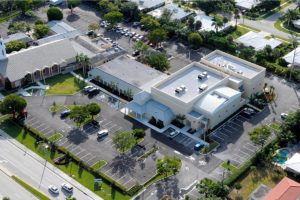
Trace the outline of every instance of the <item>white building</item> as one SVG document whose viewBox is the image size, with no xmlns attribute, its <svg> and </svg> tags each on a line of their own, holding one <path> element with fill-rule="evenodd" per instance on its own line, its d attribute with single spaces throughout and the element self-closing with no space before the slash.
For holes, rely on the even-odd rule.
<svg viewBox="0 0 300 200">
<path fill-rule="evenodd" d="M 165 3 L 165 1 L 163 0 L 130 0 L 128 1 L 134 2 L 138 5 L 138 9 L 143 12 L 148 12 L 160 7 L 164 5 Z"/>
<path fill-rule="evenodd" d="M 204 13 L 201 13 L 194 17 L 195 22 L 197 21 L 201 21 L 202 25 L 200 30 L 198 31 L 213 31 L 215 32 L 216 30 L 214 26 L 213 25 L 213 17 L 209 16 Z M 228 23 L 224 24 L 224 26 L 220 28 L 218 28 L 219 31 L 223 30 L 229 27 L 230 25 L 229 21 Z"/>
<path fill-rule="evenodd" d="M 260 0 L 235 0 L 237 7 L 239 7 L 241 9 L 248 10 L 256 6 L 260 3 Z"/>
<path fill-rule="evenodd" d="M 242 44 L 247 47 L 253 47 L 256 51 L 264 49 L 267 45 L 271 46 L 271 48 L 275 48 L 279 46 L 282 42 L 274 38 L 271 38 L 267 39 L 266 36 L 267 34 L 261 32 L 259 33 L 251 31 L 249 31 L 249 32 L 236 39 L 235 38 L 235 42 Z"/>
<path fill-rule="evenodd" d="M 300 67 L 300 47 L 297 47 L 296 49 L 290 52 L 283 57 L 283 58 L 287 63 L 292 64 L 294 61 L 294 66 Z"/>
<path fill-rule="evenodd" d="M 169 3 L 162 7 L 156 9 L 148 13 L 150 15 L 156 18 L 160 18 L 165 10 L 169 10 L 171 13 L 171 20 L 183 20 L 187 18 L 188 16 L 192 15 L 192 12 L 190 11 L 186 12 L 184 9 L 180 8 L 177 4 Z"/>
<path fill-rule="evenodd" d="M 294 26 L 295 27 L 299 29 L 300 29 L 300 19 L 296 20 L 292 20 L 294 21 L 292 22 Z"/>
</svg>

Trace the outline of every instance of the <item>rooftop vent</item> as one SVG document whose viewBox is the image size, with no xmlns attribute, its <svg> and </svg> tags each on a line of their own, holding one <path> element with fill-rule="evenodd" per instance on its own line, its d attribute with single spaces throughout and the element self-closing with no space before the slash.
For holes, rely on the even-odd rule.
<svg viewBox="0 0 300 200">
<path fill-rule="evenodd" d="M 179 87 L 175 89 L 175 93 L 178 94 L 180 94 L 182 91 L 183 90 Z"/>
<path fill-rule="evenodd" d="M 198 75 L 198 79 L 201 80 L 207 77 L 207 72 L 204 72 Z"/>
<path fill-rule="evenodd" d="M 202 92 L 208 88 L 208 85 L 204 84 L 201 84 L 199 87 L 199 92 Z"/>
</svg>

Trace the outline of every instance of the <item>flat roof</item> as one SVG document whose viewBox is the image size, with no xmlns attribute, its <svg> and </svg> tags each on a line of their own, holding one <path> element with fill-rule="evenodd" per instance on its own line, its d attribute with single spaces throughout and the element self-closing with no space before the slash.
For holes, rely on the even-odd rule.
<svg viewBox="0 0 300 200">
<path fill-rule="evenodd" d="M 141 87 L 151 81 L 159 77 L 163 76 L 167 76 L 161 72 L 154 69 L 126 56 L 125 54 L 114 59 L 95 68 L 93 69 L 99 69 L 128 83 L 137 87 Z"/>
<path fill-rule="evenodd" d="M 267 39 L 264 33 L 259 33 L 251 31 L 249 31 L 249 32 L 234 40 L 238 43 L 242 43 L 245 46 L 249 47 L 253 47 L 256 51 L 264 49 L 268 44 L 269 46 L 270 44 L 271 48 L 275 48 L 281 44 L 282 42 L 274 38 L 271 38 Z"/>
<path fill-rule="evenodd" d="M 260 0 L 235 0 L 237 6 L 240 7 L 247 9 L 251 9 L 253 7 L 257 6 L 260 2 Z"/>
<path fill-rule="evenodd" d="M 241 59 L 223 52 L 218 50 L 217 50 L 213 52 L 204 57 L 203 59 L 217 66 L 226 70 L 234 72 L 241 75 L 242 76 L 251 79 L 257 75 L 262 71 L 265 69 L 254 64 Z"/>
<path fill-rule="evenodd" d="M 130 0 L 131 2 L 135 2 L 138 6 L 139 10 L 150 9 L 157 6 L 162 5 L 166 2 L 163 0 Z"/>
<path fill-rule="evenodd" d="M 150 15 L 151 15 L 156 18 L 160 18 L 164 10 L 166 9 L 170 10 L 172 14 L 171 16 L 171 20 L 180 20 L 192 14 L 192 12 L 187 12 L 183 10 L 185 9 L 180 8 L 177 4 L 169 3 L 162 7 L 156 9 L 148 13 Z"/>
<path fill-rule="evenodd" d="M 174 74 L 164 81 L 154 87 L 162 92 L 167 94 L 186 103 L 191 101 L 204 92 L 199 92 L 199 86 L 204 84 L 208 87 L 205 90 L 209 89 L 217 83 L 222 80 L 223 80 L 226 75 L 200 63 L 192 63 Z M 179 93 L 179 94 L 174 91 L 180 86 L 185 86 L 185 90 Z M 198 79 L 198 75 L 203 74 L 203 72 L 207 72 L 207 77 L 200 80 Z"/>
<path fill-rule="evenodd" d="M 213 23 L 213 17 L 206 15 L 205 13 L 201 13 L 194 17 L 195 22 L 197 21 L 201 21 L 202 25 L 199 31 L 213 31 L 215 32 L 216 30 L 214 26 L 212 25 Z M 230 27 L 230 23 L 227 23 L 222 27 L 217 30 L 222 30 L 228 27 L 229 25 Z"/>
<path fill-rule="evenodd" d="M 76 29 L 71 26 L 68 24 L 62 21 L 54 20 L 49 22 L 48 21 L 48 25 L 50 29 L 54 32 L 58 34 L 64 33 L 76 30 Z"/>
</svg>

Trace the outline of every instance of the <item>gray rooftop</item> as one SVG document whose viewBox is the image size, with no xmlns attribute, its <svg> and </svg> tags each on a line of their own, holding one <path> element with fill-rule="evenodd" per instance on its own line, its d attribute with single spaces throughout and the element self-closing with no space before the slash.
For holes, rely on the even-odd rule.
<svg viewBox="0 0 300 200">
<path fill-rule="evenodd" d="M 48 22 L 48 25 L 50 29 L 54 32 L 58 34 L 64 33 L 76 30 L 76 29 L 66 23 L 62 21 L 57 21 L 56 20 Z"/>
<path fill-rule="evenodd" d="M 42 45 L 33 47 L 16 52 L 8 55 L 8 59 L 1 61 L 0 66 L 0 72 L 3 76 L 7 77 L 11 82 L 22 79 L 26 74 L 35 72 L 35 71 L 44 69 L 44 68 L 53 66 L 55 64 L 60 64 L 66 60 L 73 59 L 77 54 L 71 43 L 68 39 L 63 39 L 65 40 L 60 40 Z"/>
<path fill-rule="evenodd" d="M 177 73 L 173 75 L 168 79 L 155 87 L 165 93 L 169 95 L 186 103 L 194 99 L 201 94 L 203 94 L 199 92 L 199 87 L 203 84 L 208 85 L 206 90 L 210 90 L 209 89 L 220 81 L 223 80 L 226 75 L 220 72 L 215 71 L 215 70 L 204 65 L 199 63 L 192 63 Z M 181 86 L 185 86 L 185 91 L 178 94 L 174 90 Z M 204 72 L 207 72 L 207 77 L 200 80 L 198 79 L 198 75 Z"/>
<path fill-rule="evenodd" d="M 145 84 L 157 78 L 157 77 L 164 76 L 164 74 L 163 73 L 156 70 L 124 55 L 123 55 L 112 60 L 98 67 L 97 68 L 128 83 L 137 87 L 141 87 Z"/>
<path fill-rule="evenodd" d="M 217 51 L 212 52 L 212 53 L 207 55 L 204 59 L 220 67 L 234 72 L 250 79 L 254 77 L 262 71 L 264 69 L 260 69 L 256 68 L 249 63 L 245 61 L 243 62 L 239 59 L 233 56 L 229 55 L 225 53 L 220 53 Z"/>
<path fill-rule="evenodd" d="M 192 12 L 185 12 L 184 9 L 180 8 L 177 4 L 169 3 L 164 6 L 154 10 L 148 13 L 149 14 L 153 16 L 153 17 L 160 18 L 162 14 L 165 9 L 170 10 L 172 14 L 171 17 L 172 20 L 180 20 L 192 14 Z"/>
<path fill-rule="evenodd" d="M 237 6 L 242 8 L 245 9 L 251 9 L 253 7 L 257 6 L 260 2 L 260 0 L 235 0 Z"/>
<path fill-rule="evenodd" d="M 5 44 L 9 42 L 17 40 L 21 40 L 25 42 L 31 42 L 32 40 L 33 39 L 24 33 L 16 33 L 14 34 L 9 35 L 4 39 L 3 43 L 4 41 L 4 45 Z"/>
<path fill-rule="evenodd" d="M 164 5 L 165 1 L 163 0 L 131 0 L 129 1 L 137 3 L 138 7 L 140 10 L 149 9 L 157 7 Z"/>
</svg>

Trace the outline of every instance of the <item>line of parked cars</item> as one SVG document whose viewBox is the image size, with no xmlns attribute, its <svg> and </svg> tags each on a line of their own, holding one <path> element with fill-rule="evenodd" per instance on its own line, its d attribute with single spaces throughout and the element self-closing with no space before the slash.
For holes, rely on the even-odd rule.
<svg viewBox="0 0 300 200">
<path fill-rule="evenodd" d="M 71 184 L 66 183 L 62 183 L 61 188 L 61 189 L 70 194 L 74 193 L 73 192 L 73 186 L 69 185 Z M 59 194 L 59 190 L 58 187 L 54 186 L 55 185 L 50 185 L 48 188 L 49 191 L 54 194 L 57 195 Z"/>
</svg>

